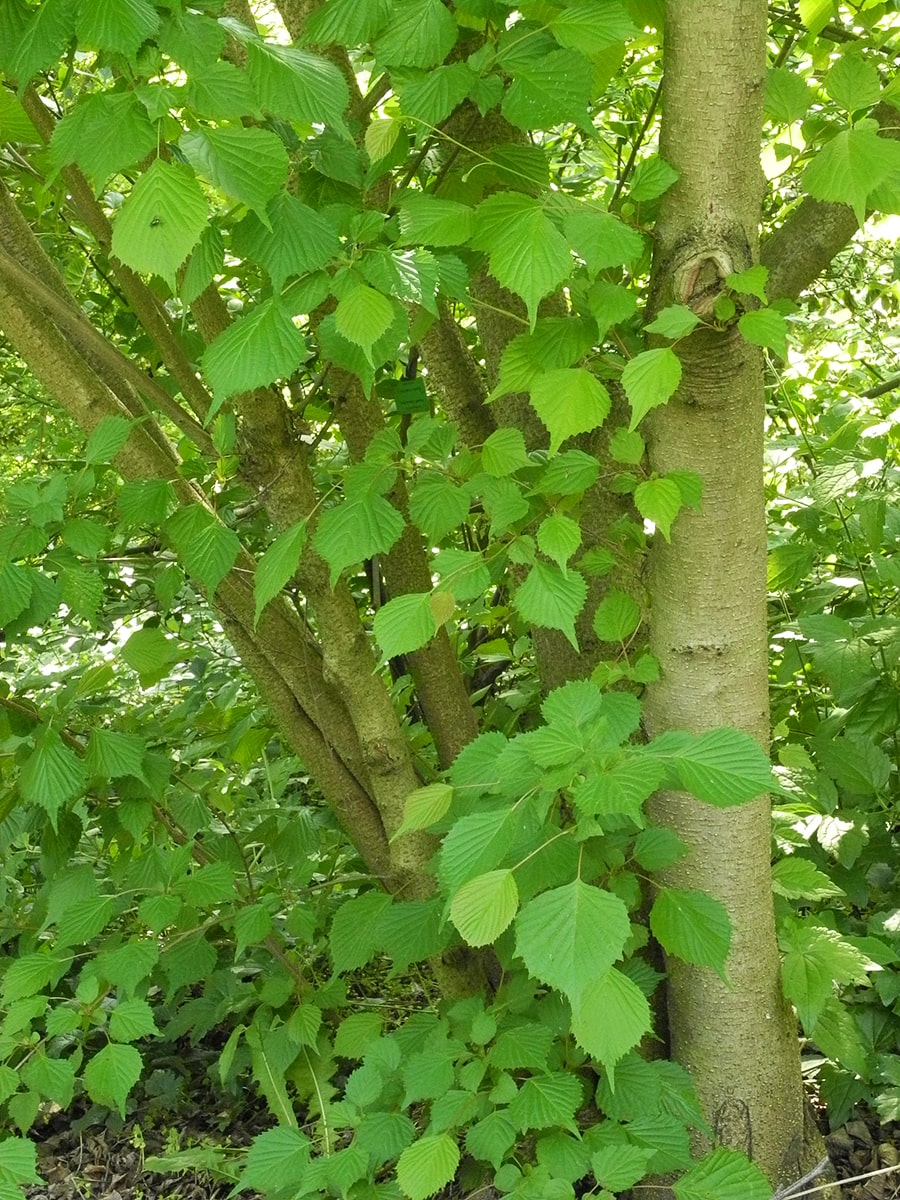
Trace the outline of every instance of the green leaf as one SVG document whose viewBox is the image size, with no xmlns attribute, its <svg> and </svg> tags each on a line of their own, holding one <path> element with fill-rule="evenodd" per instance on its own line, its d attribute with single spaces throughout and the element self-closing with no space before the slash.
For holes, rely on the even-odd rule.
<svg viewBox="0 0 900 1200">
<path fill-rule="evenodd" d="M 434 561 L 434 569 L 440 577 L 439 591 L 447 590 L 460 603 L 478 598 L 490 585 L 490 572 L 480 551 L 464 551 L 448 548 L 437 555 Z"/>
<path fill-rule="evenodd" d="M 641 831 L 635 839 L 632 853 L 636 862 L 647 871 L 658 872 L 681 858 L 687 851 L 687 846 L 673 831 L 665 827 L 651 827 Z"/>
<path fill-rule="evenodd" d="M 572 883 L 543 893 L 523 906 L 516 922 L 516 950 L 533 976 L 567 994 L 573 1002 L 621 956 L 630 932 L 630 923 L 625 903 L 617 896 L 576 879 Z"/>
<path fill-rule="evenodd" d="M 361 1059 L 369 1046 L 380 1037 L 383 1026 L 383 1017 L 375 1012 L 361 1012 L 352 1014 L 342 1019 L 337 1029 L 334 1041 L 334 1053 L 342 1058 Z"/>
<path fill-rule="evenodd" d="M 236 533 L 227 527 L 203 505 L 195 504 L 182 508 L 165 523 L 165 531 L 178 553 L 181 561 L 188 572 L 203 584 L 211 596 L 225 575 L 232 569 L 240 551 L 240 542 Z"/>
<path fill-rule="evenodd" d="M 615 461 L 630 465 L 637 465 L 642 462 L 646 452 L 646 447 L 643 437 L 636 431 L 619 427 L 611 437 L 609 443 L 609 452 Z"/>
<path fill-rule="evenodd" d="M 357 285 L 345 294 L 339 302 L 335 311 L 335 326 L 338 332 L 349 341 L 361 347 L 367 359 L 371 363 L 372 347 L 388 330 L 394 319 L 394 306 L 387 297 L 367 285 Z"/>
<path fill-rule="evenodd" d="M 538 561 L 532 566 L 526 579 L 516 590 L 513 599 L 514 607 L 528 624 L 561 630 L 574 649 L 578 649 L 575 628 L 575 619 L 583 608 L 587 595 L 587 585 L 582 575 L 575 570 L 562 571 L 559 567 Z"/>
<path fill-rule="evenodd" d="M 467 881 L 483 873 L 498 867 L 509 851 L 515 839 L 520 835 L 521 823 L 509 809 L 474 813 L 457 820 L 443 840 L 440 852 L 437 875 L 445 891 L 452 895 Z"/>
<path fill-rule="evenodd" d="M 554 513 L 545 519 L 537 529 L 537 542 L 541 552 L 558 564 L 561 569 L 565 570 L 566 564 L 581 544 L 581 529 L 575 521 L 561 513 Z"/>
<path fill-rule="evenodd" d="M 616 1062 L 636 1046 L 652 1027 L 652 1019 L 647 999 L 635 983 L 623 973 L 611 968 L 600 978 L 589 984 L 573 1004 L 572 1031 L 580 1046 L 604 1066 L 611 1077 Z"/>
<path fill-rule="evenodd" d="M 470 241 L 475 248 L 490 251 L 489 270 L 502 285 L 524 299 L 532 329 L 535 325 L 539 301 L 556 288 L 571 273 L 572 261 L 567 242 L 543 211 L 539 201 L 521 193 L 500 192 L 491 196 L 480 205 L 475 214 L 475 234 Z"/>
<path fill-rule="evenodd" d="M 147 783 L 143 765 L 143 758 L 147 748 L 145 739 L 137 735 L 97 727 L 92 731 L 84 761 L 89 774 L 108 779 L 132 776 Z"/>
<path fill-rule="evenodd" d="M 406 1114 L 397 1112 L 379 1112 L 368 1109 L 356 1129 L 355 1144 L 371 1156 L 378 1164 L 398 1158 L 400 1154 L 415 1139 L 417 1131 L 413 1122 Z"/>
<path fill-rule="evenodd" d="M 255 40 L 247 42 L 247 73 L 258 95 L 261 106 L 275 116 L 311 125 L 318 123 L 341 126 L 343 114 L 349 101 L 348 86 L 339 69 L 326 59 L 295 46 L 287 46 Z"/>
<path fill-rule="evenodd" d="M 447 1133 L 421 1138 L 403 1151 L 398 1160 L 396 1170 L 398 1183 L 409 1200 L 424 1200 L 439 1191 L 453 1179 L 459 1163 L 460 1153 L 455 1141 Z"/>
<path fill-rule="evenodd" d="M 293 323 L 277 297 L 273 297 L 256 306 L 249 315 L 232 324 L 209 345 L 202 356 L 203 371 L 216 397 L 206 420 L 211 419 L 229 396 L 263 387 L 280 378 L 289 378 L 310 353 L 303 336 Z"/>
<path fill-rule="evenodd" d="M 310 1158 L 310 1141 L 299 1129 L 283 1126 L 266 1130 L 254 1138 L 247 1155 L 246 1164 L 241 1175 L 241 1188 L 266 1192 L 301 1188 Z"/>
<path fill-rule="evenodd" d="M 673 767 L 682 787 L 703 801 L 722 808 L 744 803 L 765 793 L 774 783 L 768 758 L 755 740 L 748 734 L 732 729 L 718 729 L 695 737 L 677 730 L 664 734 L 650 742 L 646 752 L 661 757 Z"/>
<path fill-rule="evenodd" d="M 413 194 L 405 197 L 401 203 L 399 217 L 401 235 L 407 243 L 437 246 L 448 246 L 459 245 L 469 240 L 474 228 L 474 210 L 463 204 L 450 200 L 436 198 L 430 195 L 418 195 Z"/>
<path fill-rule="evenodd" d="M 169 163 L 158 157 L 139 178 L 118 214 L 113 228 L 112 252 L 133 271 L 159 275 L 174 285 L 175 273 L 199 241 L 208 221 L 207 201 L 193 173 L 183 166 Z"/>
<path fill-rule="evenodd" d="M 532 1129 L 559 1127 L 577 1131 L 574 1115 L 582 1100 L 581 1083 L 576 1076 L 567 1072 L 555 1072 L 532 1077 L 526 1080 L 510 1104 L 508 1110 L 509 1116 L 522 1132 Z"/>
<path fill-rule="evenodd" d="M 438 0 L 395 0 L 387 30 L 374 42 L 373 49 L 379 70 L 389 67 L 433 68 L 441 64 L 456 42 L 459 29 L 450 11 Z"/>
<path fill-rule="evenodd" d="M 641 483 L 635 488 L 634 495 L 635 506 L 642 517 L 652 522 L 664 537 L 666 541 L 670 541 L 671 526 L 683 506 L 682 493 L 676 482 L 668 477 L 654 477 Z"/>
<path fill-rule="evenodd" d="M 819 34 L 828 22 L 837 16 L 837 8 L 835 0 L 799 0 L 798 10 L 801 21 L 808 30 L 815 35 Z"/>
<path fill-rule="evenodd" d="M 680 361 L 671 346 L 643 351 L 628 362 L 623 372 L 622 383 L 632 409 L 632 416 L 629 428 L 634 430 L 643 417 L 653 408 L 666 403 L 676 391 L 680 383 L 682 370 Z"/>
<path fill-rule="evenodd" d="M 522 467 L 527 466 L 529 461 L 523 433 L 519 429 L 511 427 L 503 427 L 490 434 L 483 444 L 481 452 L 483 469 L 492 476 L 499 477 L 510 475 Z"/>
<path fill-rule="evenodd" d="M 59 59 L 67 43 L 73 37 L 76 0 L 45 0 L 40 5 L 30 10 L 30 18 L 19 36 L 19 41 L 12 54 L 11 73 L 20 87 L 24 87 L 37 72 L 48 67 Z"/>
<path fill-rule="evenodd" d="M 159 135 L 134 93 L 129 92 L 97 92 L 82 99 L 55 127 L 50 144 L 50 159 L 57 168 L 76 162 L 98 190 L 112 174 L 138 162 L 158 149 Z"/>
<path fill-rule="evenodd" d="M 645 326 L 645 332 L 658 334 L 672 340 L 676 340 L 690 334 L 700 323 L 700 319 L 691 309 L 684 305 L 674 305 L 663 309 L 659 312 L 653 322 Z"/>
<path fill-rule="evenodd" d="M 647 1172 L 647 1165 L 653 1154 L 652 1149 L 626 1144 L 612 1144 L 596 1152 L 591 1159 L 592 1170 L 595 1178 L 601 1186 L 617 1193 L 631 1187 L 642 1179 Z"/>
<path fill-rule="evenodd" d="M 850 115 L 859 109 L 866 108 L 878 103 L 881 97 L 881 85 L 876 67 L 871 63 L 864 60 L 859 52 L 851 49 L 845 50 L 826 76 L 824 83 L 825 89 L 831 98 Z"/>
<path fill-rule="evenodd" d="M 483 1120 L 469 1126 L 465 1138 L 466 1149 L 476 1160 L 487 1161 L 493 1166 L 495 1171 L 499 1170 L 506 1153 L 516 1140 L 516 1127 L 502 1110 L 491 1111 Z"/>
<path fill-rule="evenodd" d="M 630 638 L 640 624 L 641 616 L 640 608 L 631 596 L 613 588 L 597 607 L 593 622 L 594 631 L 602 641 L 624 642 Z"/>
<path fill-rule="evenodd" d="M 816 901 L 825 900 L 846 894 L 842 888 L 834 882 L 823 872 L 819 870 L 808 860 L 792 856 L 778 861 L 772 868 L 772 881 L 773 889 L 776 893 L 789 899 L 806 899 Z"/>
<path fill-rule="evenodd" d="M 34 575 L 33 571 L 14 563 L 7 563 L 0 570 L 0 627 L 7 625 L 27 609 L 31 601 Z"/>
<path fill-rule="evenodd" d="M 84 451 L 84 459 L 87 465 L 95 465 L 112 462 L 124 446 L 138 422 L 117 416 L 108 416 L 101 419 L 91 432 Z"/>
<path fill-rule="evenodd" d="M 373 623 L 373 632 L 381 649 L 383 661 L 420 649 L 427 644 L 435 635 L 439 626 L 443 621 L 439 621 L 435 609 L 435 600 L 444 599 L 431 593 L 414 593 L 398 597 L 385 603 L 376 613 Z M 450 613 L 443 616 L 444 621 L 452 612 L 454 607 L 451 601 Z"/>
<path fill-rule="evenodd" d="M 255 603 L 254 628 L 258 623 L 262 611 L 271 600 L 279 594 L 295 573 L 307 538 L 307 525 L 305 520 L 300 520 L 282 532 L 268 548 L 258 563 L 254 577 L 254 599 Z"/>
<path fill-rule="evenodd" d="M 123 1119 L 125 1118 L 125 1100 L 140 1077 L 142 1069 L 142 1058 L 134 1046 L 110 1043 L 95 1054 L 85 1067 L 82 1076 L 87 1093 L 94 1102 L 116 1110 Z"/>
<path fill-rule="evenodd" d="M 587 55 L 597 54 L 618 43 L 627 41 L 638 32 L 623 4 L 618 0 L 598 6 L 594 0 L 577 0 L 550 21 L 549 26 L 560 46 L 576 49 Z"/>
<path fill-rule="evenodd" d="M 764 266 L 757 264 L 744 271 L 730 274 L 726 279 L 726 287 L 739 294 L 756 296 L 764 306 L 768 302 L 765 286 L 768 278 L 768 269 Z"/>
<path fill-rule="evenodd" d="M 370 122 L 366 130 L 364 142 L 365 148 L 372 163 L 377 162 L 388 155 L 395 145 L 403 127 L 402 122 L 394 118 L 380 118 Z"/>
<path fill-rule="evenodd" d="M 391 839 L 392 842 L 405 833 L 416 830 L 425 829 L 440 822 L 449 810 L 454 790 L 450 785 L 438 782 L 418 789 L 410 794 L 405 801 L 403 820 Z"/>
<path fill-rule="evenodd" d="M 612 327 L 628 321 L 637 312 L 637 299 L 635 291 L 599 278 L 590 288 L 587 298 L 589 309 L 596 322 L 598 331 L 598 340 L 602 340 L 607 331 Z"/>
<path fill-rule="evenodd" d="M 49 816 L 52 826 L 56 829 L 59 810 L 69 800 L 80 793 L 85 784 L 86 776 L 83 764 L 73 751 L 64 745 L 58 733 L 48 727 L 37 736 L 35 750 L 22 766 L 19 776 L 19 791 L 24 801 L 42 808 Z"/>
<path fill-rule="evenodd" d="M 232 245 L 234 252 L 262 265 L 269 274 L 274 288 L 279 290 L 286 279 L 311 273 L 325 267 L 340 253 L 341 243 L 336 229 L 323 215 L 286 192 L 280 192 L 267 206 L 265 222 L 254 213 L 248 214 L 233 230 Z"/>
<path fill-rule="evenodd" d="M 175 663 L 181 661 L 183 656 L 182 651 L 177 640 L 168 636 L 157 626 L 138 630 L 129 637 L 120 652 L 123 661 L 138 673 L 142 687 L 148 687 L 165 677 Z"/>
<path fill-rule="evenodd" d="M 769 307 L 744 313 L 739 319 L 738 326 L 743 337 L 752 344 L 770 349 L 783 358 L 787 356 L 787 325 L 785 316 Z"/>
<path fill-rule="evenodd" d="M 68 1109 L 72 1102 L 75 1080 L 75 1064 L 69 1059 L 52 1058 L 39 1051 L 34 1057 L 27 1059 L 20 1069 L 21 1078 L 28 1088 L 39 1093 L 64 1109 Z M 0 1185 L 9 1179 L 4 1179 L 4 1169 L 2 1157 L 2 1143 L 0 1143 Z"/>
<path fill-rule="evenodd" d="M 118 1002 L 110 1015 L 109 1026 L 110 1037 L 116 1042 L 133 1042 L 145 1037 L 154 1036 L 159 1032 L 156 1025 L 151 1007 L 146 1000 L 137 998 Z"/>
<path fill-rule="evenodd" d="M 782 67 L 769 69 L 766 79 L 765 112 L 770 118 L 779 124 L 788 125 L 800 120 L 806 115 L 813 98 L 813 94 L 807 82 L 802 75 L 795 71 Z"/>
<path fill-rule="evenodd" d="M 487 945 L 495 941 L 511 922 L 518 908 L 518 891 L 512 870 L 503 869 L 489 872 L 478 876 L 464 884 L 454 895 L 450 908 L 450 918 L 466 942 L 475 947 Z"/>
<path fill-rule="evenodd" d="M 686 1173 L 671 1187 L 677 1200 L 770 1200 L 772 1187 L 758 1167 L 740 1152 L 721 1147 L 714 1150 Z"/>
<path fill-rule="evenodd" d="M 411 519 L 425 535 L 431 544 L 438 543 L 450 532 L 457 529 L 466 519 L 470 506 L 470 493 L 439 472 L 421 472 L 410 491 L 409 510 Z"/>
<path fill-rule="evenodd" d="M 867 969 L 873 966 L 867 956 L 843 938 L 838 932 L 819 925 L 794 921 L 789 924 L 780 941 L 785 952 L 782 967 L 784 993 L 793 1004 L 804 1030 L 810 1035 L 827 1002 L 834 994 L 835 983 L 864 985 L 867 981 Z"/>
<path fill-rule="evenodd" d="M 849 205 L 853 209 L 860 227 L 865 223 L 867 197 L 891 175 L 900 169 L 900 145 L 878 136 L 869 122 L 840 132 L 819 149 L 804 171 L 802 183 L 807 192 L 816 199 Z"/>
<path fill-rule="evenodd" d="M 568 437 L 593 430 L 603 423 L 610 411 L 611 401 L 606 389 L 591 372 L 583 368 L 564 368 L 539 374 L 530 385 L 530 398 L 532 406 L 550 433 L 550 455 L 554 454 Z"/>
<path fill-rule="evenodd" d="M 186 85 L 185 98 L 187 105 L 200 115 L 215 121 L 241 120 L 242 117 L 259 114 L 259 103 L 247 74 L 230 62 L 223 61 L 208 64 L 203 70 L 191 74 Z"/>
<path fill-rule="evenodd" d="M 160 24 L 160 18 L 154 7 L 145 0 L 106 0 L 99 4 L 82 4 L 79 8 L 77 30 L 80 41 L 90 47 L 116 52 L 133 59 L 141 45 L 156 32 Z"/>
<path fill-rule="evenodd" d="M 571 123 L 583 128 L 588 127 L 588 107 L 592 98 L 593 82 L 591 65 L 587 58 L 576 50 L 560 49 L 532 58 L 517 61 L 509 65 L 514 80 L 507 90 L 502 103 L 502 113 L 511 124 L 522 130 L 547 129 L 562 123 Z"/>
<path fill-rule="evenodd" d="M 324 46 L 335 43 L 354 47 L 369 43 L 379 32 L 386 22 L 391 10 L 390 0 L 329 0 L 312 14 L 306 22 L 304 31 L 310 42 Z"/>
<path fill-rule="evenodd" d="M 458 62 L 431 71 L 420 78 L 401 84 L 397 90 L 401 112 L 406 116 L 430 126 L 436 126 L 454 111 L 469 94 L 476 82 L 475 78 L 466 63 Z"/>
<path fill-rule="evenodd" d="M 575 495 L 588 490 L 597 480 L 599 473 L 599 464 L 597 458 L 579 450 L 570 450 L 563 452 L 551 459 L 543 471 L 534 487 L 536 493 L 547 496 Z"/>
<path fill-rule="evenodd" d="M 364 495 L 357 499 L 347 500 L 322 514 L 313 539 L 315 549 L 329 565 L 332 587 L 345 568 L 358 564 L 375 555 L 387 553 L 402 534 L 404 526 L 403 516 L 385 499 L 377 495 Z"/>
<path fill-rule="evenodd" d="M 668 954 L 673 954 L 687 962 L 712 968 L 725 980 L 724 967 L 730 948 L 732 927 L 726 908 L 719 901 L 704 892 L 662 888 L 658 892 L 650 914 L 650 924 L 652 932 Z"/>
<path fill-rule="evenodd" d="M 179 145 L 183 153 L 195 170 L 228 195 L 246 204 L 256 212 L 265 225 L 268 221 L 266 210 L 268 203 L 286 181 L 289 165 L 287 150 L 279 137 L 270 131 L 255 127 L 230 126 L 218 128 L 208 127 L 182 135 Z"/>
<path fill-rule="evenodd" d="M 631 755 L 611 764 L 598 774 L 589 777 L 572 789 L 572 797 L 579 815 L 603 817 L 610 815 L 624 815 L 640 828 L 645 822 L 643 807 L 645 801 L 658 789 L 664 773 L 662 766 L 645 755 Z"/>
<path fill-rule="evenodd" d="M 0 1143 L 0 1184 L 13 1186 L 33 1184 L 43 1185 L 44 1181 L 36 1169 L 36 1146 L 28 1139 L 6 1135 Z"/>
<path fill-rule="evenodd" d="M 658 156 L 654 155 L 638 164 L 633 174 L 629 194 L 631 200 L 640 203 L 658 198 L 674 184 L 679 177 L 679 172 Z"/>
<path fill-rule="evenodd" d="M 239 957 L 248 945 L 255 945 L 264 941 L 272 929 L 272 919 L 264 904 L 252 904 L 238 910 L 234 918 L 234 929 L 236 946 L 235 951 L 235 958 Z"/>
<path fill-rule="evenodd" d="M 334 972 L 338 974 L 364 966 L 368 963 L 380 947 L 379 922 L 385 911 L 392 904 L 389 896 L 372 890 L 344 902 L 335 914 L 332 923 L 328 946 Z"/>
<path fill-rule="evenodd" d="M 35 952 L 18 956 L 7 967 L 0 983 L 0 995 L 7 1006 L 18 1000 L 34 996 L 48 985 L 55 985 L 71 962 L 71 958 L 61 959 L 50 953 Z"/>
</svg>

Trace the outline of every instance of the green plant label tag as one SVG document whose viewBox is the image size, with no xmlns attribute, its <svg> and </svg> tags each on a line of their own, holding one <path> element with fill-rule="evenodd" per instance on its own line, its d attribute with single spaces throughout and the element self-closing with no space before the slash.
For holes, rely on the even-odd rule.
<svg viewBox="0 0 900 1200">
<path fill-rule="evenodd" d="M 398 380 L 395 398 L 396 409 L 398 413 L 407 414 L 430 411 L 430 403 L 427 396 L 424 380 L 420 378 L 409 380 Z"/>
</svg>

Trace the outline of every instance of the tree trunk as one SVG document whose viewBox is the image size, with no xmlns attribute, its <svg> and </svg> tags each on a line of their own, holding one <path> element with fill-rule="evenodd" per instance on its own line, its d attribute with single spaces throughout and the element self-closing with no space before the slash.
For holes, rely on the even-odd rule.
<svg viewBox="0 0 900 1200">
<path fill-rule="evenodd" d="M 678 394 L 647 423 L 654 471 L 692 470 L 703 478 L 702 513 L 682 513 L 668 543 L 656 533 L 649 570 L 653 651 L 661 664 L 661 680 L 647 695 L 646 720 L 650 736 L 675 728 L 698 733 L 725 725 L 743 729 L 767 745 L 766 536 L 762 468 L 764 395 L 761 353 L 732 327 L 723 331 L 703 328 L 676 347 L 684 371 Z M 675 829 L 690 849 L 686 857 L 665 873 L 664 884 L 707 892 L 727 906 L 734 928 L 725 984 L 711 971 L 670 960 L 668 1005 L 672 1053 L 692 1074 L 717 1141 L 746 1152 L 775 1184 L 793 1182 L 822 1155 L 816 1132 L 807 1125 L 794 1017 L 782 996 L 770 876 L 770 815 L 766 798 L 736 809 L 716 809 L 683 794 L 663 794 L 655 803 L 654 819 Z M 685 303 L 707 318 L 728 273 L 747 269 L 756 258 L 763 184 L 759 163 L 766 34 L 766 0 L 669 0 L 666 9 L 666 55 L 660 153 L 681 175 L 662 203 L 655 249 L 653 307 Z"/>
</svg>

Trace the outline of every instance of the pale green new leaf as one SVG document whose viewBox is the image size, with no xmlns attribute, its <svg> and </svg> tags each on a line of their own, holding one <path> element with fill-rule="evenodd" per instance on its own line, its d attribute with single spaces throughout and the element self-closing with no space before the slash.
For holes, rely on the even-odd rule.
<svg viewBox="0 0 900 1200">
<path fill-rule="evenodd" d="M 637 628 L 641 619 L 640 608 L 633 598 L 626 593 L 613 588 L 598 605 L 593 621 L 594 631 L 602 641 L 623 642 L 630 638 Z"/>
<path fill-rule="evenodd" d="M 409 1200 L 424 1200 L 439 1191 L 453 1179 L 459 1163 L 460 1153 L 455 1140 L 446 1133 L 421 1138 L 403 1151 L 398 1159 L 396 1170 L 398 1183 Z"/>
<path fill-rule="evenodd" d="M 192 167 L 229 196 L 245 203 L 256 212 L 264 223 L 269 223 L 265 207 L 286 181 L 289 165 L 288 154 L 280 138 L 270 131 L 256 127 L 229 126 L 221 128 L 208 127 L 182 135 L 179 145 Z"/>
<path fill-rule="evenodd" d="M 757 1166 L 742 1153 L 719 1146 L 686 1173 L 671 1187 L 677 1200 L 771 1200 L 772 1186 Z"/>
<path fill-rule="evenodd" d="M 48 815 L 55 830 L 59 810 L 66 802 L 81 792 L 86 780 L 86 773 L 82 762 L 71 749 L 64 745 L 58 733 L 54 730 L 47 728 L 37 738 L 35 750 L 21 767 L 18 784 L 23 801 L 41 807 Z"/>
<path fill-rule="evenodd" d="M 518 908 L 518 891 L 513 873 L 510 869 L 499 869 L 480 875 L 466 882 L 454 895 L 450 908 L 450 917 L 460 934 L 469 945 L 475 947 L 487 945 L 495 941 L 511 922 Z"/>
<path fill-rule="evenodd" d="M 744 313 L 739 319 L 738 326 L 742 335 L 748 342 L 771 350 L 781 357 L 787 357 L 787 324 L 784 315 L 768 307 Z"/>
<path fill-rule="evenodd" d="M 724 979 L 724 968 L 730 947 L 732 927 L 727 911 L 720 901 L 703 892 L 661 888 L 654 901 L 650 916 L 650 929 L 665 951 L 693 964 L 712 968 Z"/>
<path fill-rule="evenodd" d="M 340 126 L 349 97 L 347 84 L 339 69 L 326 59 L 294 46 L 285 46 L 251 39 L 247 44 L 247 72 L 264 109 L 276 116 L 312 125 L 317 123 Z"/>
<path fill-rule="evenodd" d="M 503 427 L 490 434 L 483 444 L 481 453 L 483 470 L 495 477 L 508 476 L 529 463 L 524 436 L 521 430 L 513 427 Z"/>
<path fill-rule="evenodd" d="M 638 32 L 620 0 L 608 0 L 602 5 L 593 0 L 575 0 L 548 24 L 560 46 L 576 49 L 587 55 L 597 54 L 615 44 L 626 41 Z"/>
<path fill-rule="evenodd" d="M 203 370 L 216 398 L 206 419 L 210 420 L 229 396 L 263 387 L 281 378 L 288 378 L 310 354 L 305 340 L 277 299 L 273 297 L 256 306 L 249 315 L 235 322 L 212 342 L 201 357 Z"/>
<path fill-rule="evenodd" d="M 373 48 L 379 69 L 387 67 L 405 67 L 426 69 L 440 65 L 456 42 L 458 27 L 451 12 L 438 0 L 395 0 L 387 28 L 375 42 Z"/>
<path fill-rule="evenodd" d="M 641 255 L 643 247 L 643 236 L 611 213 L 582 208 L 567 214 L 564 223 L 565 233 L 571 244 L 582 259 L 592 276 L 606 268 L 629 264 Z"/>
<path fill-rule="evenodd" d="M 432 605 L 432 593 L 412 593 L 390 600 L 379 608 L 374 617 L 373 631 L 384 661 L 415 651 L 426 645 L 436 634 L 438 625 Z"/>
<path fill-rule="evenodd" d="M 659 312 L 653 322 L 645 326 L 645 332 L 654 333 L 673 340 L 689 335 L 701 321 L 691 309 L 684 305 L 674 305 L 663 309 Z"/>
<path fill-rule="evenodd" d="M 87 1093 L 94 1102 L 116 1110 L 124 1120 L 125 1114 L 125 1100 L 139 1078 L 142 1070 L 142 1059 L 138 1051 L 131 1045 L 110 1043 L 99 1051 L 87 1064 L 82 1076 Z"/>
<path fill-rule="evenodd" d="M 798 10 L 801 21 L 808 30 L 815 35 L 819 34 L 829 21 L 837 16 L 835 0 L 799 0 Z"/>
<path fill-rule="evenodd" d="M 329 565 L 332 587 L 345 568 L 358 564 L 375 555 L 387 553 L 402 534 L 404 526 L 403 516 L 385 499 L 377 494 L 348 500 L 322 514 L 313 539 L 314 548 Z"/>
<path fill-rule="evenodd" d="M 766 288 L 768 277 L 768 268 L 760 264 L 756 264 L 744 271 L 733 273 L 727 276 L 725 282 L 727 287 L 738 294 L 751 295 L 759 299 L 763 305 L 768 303 Z"/>
<path fill-rule="evenodd" d="M 299 1188 L 303 1181 L 310 1155 L 310 1141 L 299 1129 L 282 1126 L 267 1130 L 255 1137 L 247 1154 L 246 1164 L 241 1176 L 241 1187 L 265 1192 L 282 1190 L 286 1188 Z"/>
<path fill-rule="evenodd" d="M 633 981 L 621 972 L 613 968 L 587 986 L 573 1004 L 572 1031 L 579 1045 L 604 1066 L 612 1078 L 615 1063 L 636 1046 L 653 1026 L 649 1004 L 644 994 Z"/>
<path fill-rule="evenodd" d="M 870 122 L 840 132 L 819 149 L 804 171 L 802 183 L 807 192 L 816 199 L 850 205 L 861 227 L 865 223 L 867 197 L 892 174 L 900 169 L 900 145 L 877 135 Z"/>
<path fill-rule="evenodd" d="M 185 167 L 156 159 L 138 180 L 116 218 L 112 239 L 112 250 L 117 258 L 135 271 L 159 275 L 173 283 L 178 269 L 198 242 L 208 220 L 207 202 L 193 174 Z"/>
<path fill-rule="evenodd" d="M 153 5 L 144 0 L 104 0 L 100 3 L 82 3 L 79 7 L 77 30 L 80 41 L 86 46 L 116 52 L 130 58 L 135 56 L 142 43 L 153 35 L 159 27 L 160 17 Z"/>
<path fill-rule="evenodd" d="M 404 815 L 401 824 L 393 835 L 391 841 L 408 832 L 428 828 L 440 822 L 449 810 L 453 795 L 453 788 L 448 784 L 437 782 L 418 789 L 408 796 L 404 805 Z"/>
<path fill-rule="evenodd" d="M 564 570 L 568 561 L 580 546 L 582 539 L 581 530 L 578 524 L 571 518 L 561 513 L 553 513 L 540 524 L 537 531 L 537 544 L 542 553 L 555 562 Z"/>
<path fill-rule="evenodd" d="M 210 510 L 199 504 L 194 504 L 181 509 L 165 523 L 165 531 L 178 553 L 184 568 L 204 585 L 211 596 L 220 582 L 234 565 L 240 551 L 240 542 L 236 533 L 221 522 Z"/>
<path fill-rule="evenodd" d="M 610 411 L 611 401 L 607 390 L 590 371 L 583 368 L 564 368 L 545 372 L 536 376 L 530 386 L 530 398 L 532 406 L 550 433 L 550 455 L 554 454 L 568 437 L 593 430 L 603 423 Z"/>
<path fill-rule="evenodd" d="M 845 50 L 826 76 L 824 86 L 830 97 L 849 114 L 863 108 L 867 108 L 877 103 L 881 97 L 881 85 L 877 69 L 874 64 L 863 59 L 860 53 L 851 49 Z"/>
<path fill-rule="evenodd" d="M 394 320 L 394 309 L 390 300 L 381 293 L 366 285 L 357 285 L 345 294 L 338 303 L 334 316 L 336 330 L 345 338 L 362 349 L 367 359 L 371 362 L 372 347 L 386 332 Z"/>
<path fill-rule="evenodd" d="M 618 896 L 575 879 L 572 883 L 543 893 L 524 906 L 516 921 L 516 952 L 534 977 L 564 992 L 574 1001 L 591 983 L 604 974 L 622 954 L 625 943 L 630 934 L 630 923 L 626 906 Z"/>
<path fill-rule="evenodd" d="M 671 526 L 683 505 L 682 492 L 675 480 L 665 477 L 654 477 L 638 484 L 633 494 L 635 505 L 642 517 L 652 522 L 660 532 L 666 541 L 670 541 Z"/>
<path fill-rule="evenodd" d="M 365 147 L 372 164 L 387 156 L 393 148 L 403 127 L 402 122 L 394 118 L 381 118 L 370 122 L 366 130 L 364 142 Z"/>
<path fill-rule="evenodd" d="M 575 620 L 583 607 L 587 596 L 587 584 L 579 572 L 572 570 L 564 572 L 556 566 L 539 561 L 532 566 L 526 579 L 516 590 L 513 599 L 513 605 L 527 623 L 561 630 L 573 648 L 578 649 L 575 629 Z"/>
<path fill-rule="evenodd" d="M 622 384 L 632 409 L 630 429 L 634 430 L 642 419 L 651 409 L 667 402 L 679 387 L 682 371 L 680 361 L 671 346 L 641 352 L 627 363 L 622 376 Z"/>
<path fill-rule="evenodd" d="M 292 525 L 278 536 L 259 560 L 254 577 L 254 600 L 255 604 L 254 627 L 258 624 L 263 609 L 280 592 L 295 573 L 307 538 L 307 524 L 305 519 Z"/>
<path fill-rule="evenodd" d="M 455 893 L 464 883 L 478 875 L 497 868 L 509 851 L 515 839 L 520 836 L 521 820 L 508 810 L 496 810 L 484 812 L 475 812 L 456 821 L 442 842 L 437 873 L 443 887 L 448 893 Z"/>
</svg>

